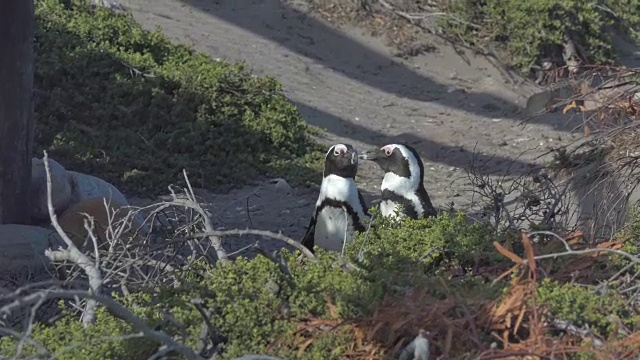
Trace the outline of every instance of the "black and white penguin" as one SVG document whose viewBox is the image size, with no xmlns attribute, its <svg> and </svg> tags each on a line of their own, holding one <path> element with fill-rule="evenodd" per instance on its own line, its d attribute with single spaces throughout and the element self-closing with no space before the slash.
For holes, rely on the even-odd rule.
<svg viewBox="0 0 640 360">
<path fill-rule="evenodd" d="M 354 231 L 365 232 L 364 219 L 369 217 L 367 205 L 355 182 L 358 165 L 358 152 L 351 144 L 336 144 L 330 148 L 326 154 L 323 173 L 323 178 L 318 199 L 306 233 L 300 243 L 313 252 L 314 244 L 327 250 L 340 251 L 345 243 L 345 230 L 346 232 L 346 242 L 353 241 Z"/>
<path fill-rule="evenodd" d="M 437 212 L 432 203 L 423 183 L 424 179 L 424 165 L 417 151 L 409 145 L 403 144 L 388 144 L 378 149 L 361 152 L 358 158 L 375 162 L 385 173 L 381 186 L 380 212 L 384 217 L 394 216 L 398 204 L 402 205 L 403 209 L 401 214 L 413 219 L 437 216 Z"/>
</svg>

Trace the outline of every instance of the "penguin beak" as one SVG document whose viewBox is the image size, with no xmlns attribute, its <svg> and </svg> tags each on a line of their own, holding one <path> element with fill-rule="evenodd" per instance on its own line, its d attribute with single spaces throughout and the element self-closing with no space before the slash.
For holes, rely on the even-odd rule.
<svg viewBox="0 0 640 360">
<path fill-rule="evenodd" d="M 379 149 L 374 149 L 376 150 L 365 150 L 360 153 L 358 157 L 359 159 L 364 160 L 374 161 L 380 158 L 381 154 Z"/>
<path fill-rule="evenodd" d="M 352 152 L 351 150 L 351 164 L 353 165 L 357 165 L 358 163 L 359 155 L 357 150 L 355 149 L 354 148 Z"/>
</svg>

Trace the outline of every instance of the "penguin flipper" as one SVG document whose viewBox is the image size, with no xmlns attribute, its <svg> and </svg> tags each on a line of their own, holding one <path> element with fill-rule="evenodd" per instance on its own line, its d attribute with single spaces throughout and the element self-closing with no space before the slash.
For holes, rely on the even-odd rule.
<svg viewBox="0 0 640 360">
<path fill-rule="evenodd" d="M 364 212 L 368 214 L 370 209 L 361 192 L 358 189 L 358 195 L 359 201 L 361 204 L 363 208 Z"/>
<path fill-rule="evenodd" d="M 300 240 L 301 245 L 305 246 L 311 253 L 314 253 L 315 238 L 314 237 L 316 221 L 316 217 L 314 213 L 314 215 L 311 219 L 306 232 L 301 241 Z"/>
<path fill-rule="evenodd" d="M 439 216 L 437 211 L 433 205 L 431 200 L 429 196 L 427 195 L 425 196 L 424 197 L 423 203 L 424 213 L 424 217 L 426 218 L 431 217 L 435 217 Z"/>
</svg>

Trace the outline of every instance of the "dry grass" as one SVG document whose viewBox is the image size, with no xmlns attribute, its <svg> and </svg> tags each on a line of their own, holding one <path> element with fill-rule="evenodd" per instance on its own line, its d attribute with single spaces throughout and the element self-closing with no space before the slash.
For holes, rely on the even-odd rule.
<svg viewBox="0 0 640 360">
<path fill-rule="evenodd" d="M 405 295 L 387 296 L 370 317 L 356 321 L 344 322 L 338 319 L 331 300 L 327 298 L 327 306 L 331 315 L 329 319 L 311 318 L 300 322 L 295 338 L 289 340 L 302 354 L 323 332 L 341 329 L 349 331 L 355 340 L 351 345 L 346 358 L 359 360 L 396 359 L 398 352 L 411 342 L 422 329 L 428 329 L 427 335 L 431 348 L 431 359 L 565 359 L 575 353 L 592 354 L 597 359 L 629 359 L 640 354 L 640 332 L 631 333 L 625 339 L 605 342 L 596 347 L 588 336 L 566 332 L 560 336 L 546 315 L 546 309 L 536 303 L 536 288 L 542 271 L 538 266 L 542 261 L 535 252 L 536 247 L 523 232 L 522 241 L 525 251 L 524 259 L 496 243 L 497 250 L 516 263 L 513 267 L 495 278 L 494 282 L 511 276 L 506 294 L 495 300 L 488 300 L 481 295 L 449 296 L 444 299 L 433 298 L 426 289 L 414 290 Z M 553 275 L 555 279 L 563 278 L 569 272 L 591 268 L 598 262 L 608 261 L 606 253 L 591 250 L 567 262 Z M 598 246 L 603 249 L 619 249 L 621 241 L 610 241 Z M 564 240 L 575 241 L 581 234 L 574 234 Z"/>
<path fill-rule="evenodd" d="M 436 50 L 434 44 L 426 38 L 423 30 L 384 5 L 396 7 L 395 3 L 400 2 L 403 9 L 417 8 L 415 4 L 408 2 L 390 0 L 382 2 L 372 1 L 311 0 L 303 0 L 312 7 L 314 14 L 326 21 L 338 26 L 355 26 L 366 30 L 369 35 L 384 38 L 393 51 L 392 55 L 405 58 Z"/>
</svg>

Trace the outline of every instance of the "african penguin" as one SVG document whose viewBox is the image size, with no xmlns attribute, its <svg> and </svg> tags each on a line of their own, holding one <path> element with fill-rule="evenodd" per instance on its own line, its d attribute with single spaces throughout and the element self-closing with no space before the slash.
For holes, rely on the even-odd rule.
<svg viewBox="0 0 640 360">
<path fill-rule="evenodd" d="M 357 188 L 355 181 L 358 165 L 358 151 L 350 144 L 336 144 L 330 148 L 326 154 L 323 173 L 323 178 L 318 199 L 306 233 L 300 243 L 313 252 L 314 245 L 329 250 L 338 251 L 342 250 L 346 232 L 346 242 L 353 240 L 354 230 L 361 232 L 365 231 L 363 220 L 369 218 L 368 209 L 363 196 Z"/>
<path fill-rule="evenodd" d="M 381 197 L 380 206 L 381 214 L 386 217 L 394 215 L 397 205 L 401 203 L 403 210 L 401 214 L 413 219 L 437 216 L 437 212 L 433 206 L 428 194 L 423 184 L 424 178 L 424 166 L 416 150 L 407 144 L 388 144 L 378 149 L 361 152 L 358 158 L 375 162 L 385 173 L 381 186 Z"/>
</svg>

